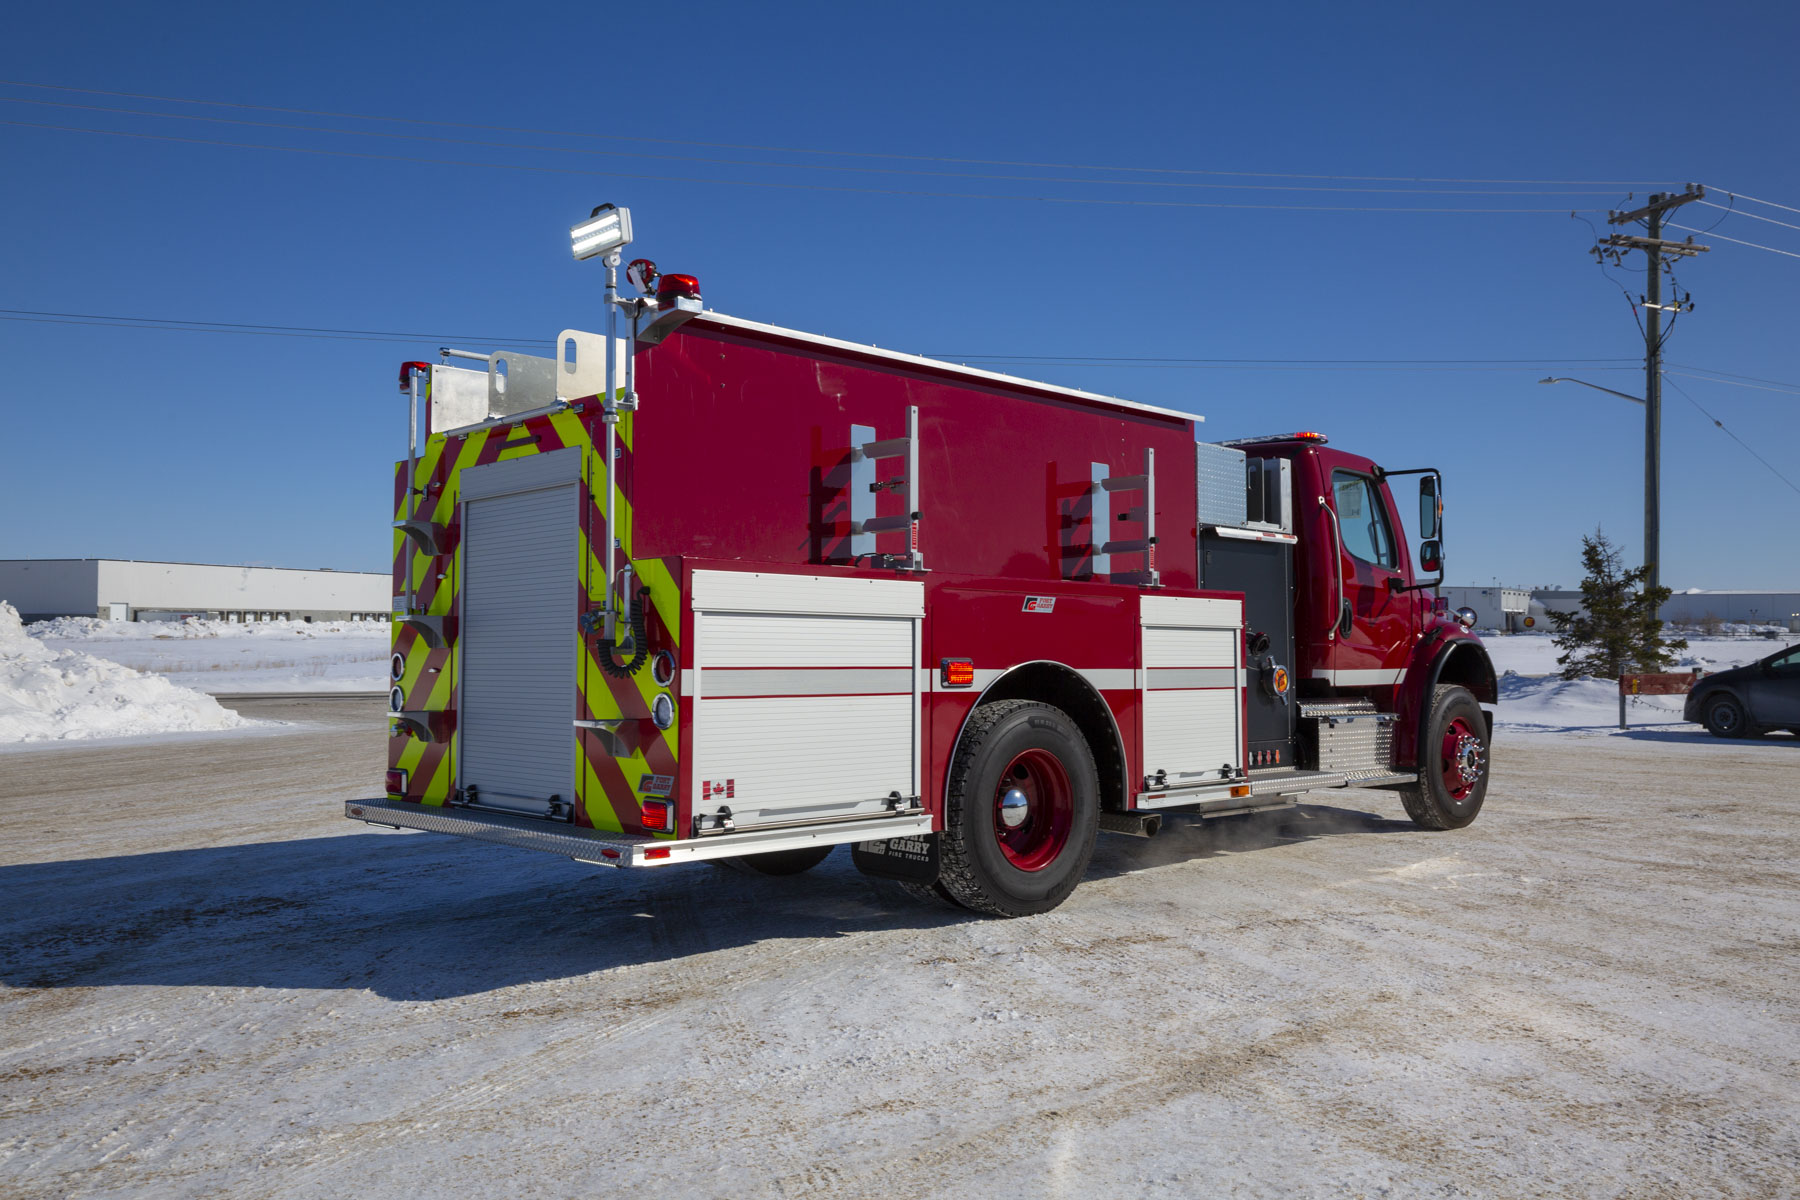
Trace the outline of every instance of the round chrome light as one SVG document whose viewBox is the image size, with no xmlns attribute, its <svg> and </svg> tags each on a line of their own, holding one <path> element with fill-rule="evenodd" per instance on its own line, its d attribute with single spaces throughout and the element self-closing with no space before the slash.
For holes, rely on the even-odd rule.
<svg viewBox="0 0 1800 1200">
<path fill-rule="evenodd" d="M 657 694 L 652 703 L 651 710 L 651 718 L 657 728 L 667 730 L 674 724 L 675 718 L 674 702 L 667 692 Z"/>
<path fill-rule="evenodd" d="M 676 661 L 672 653 L 667 650 L 660 650 L 653 656 L 651 666 L 651 675 L 654 683 L 660 687 L 669 687 L 674 681 L 676 669 Z"/>
<path fill-rule="evenodd" d="M 400 652 L 395 652 L 391 659 L 391 678 L 397 682 L 404 676 L 406 667 L 405 657 Z"/>
<path fill-rule="evenodd" d="M 1465 606 L 1456 609 L 1453 615 L 1459 624 L 1467 628 L 1473 628 L 1478 619 L 1478 614 L 1471 608 Z"/>
<path fill-rule="evenodd" d="M 403 689 L 396 686 L 389 693 L 390 710 L 394 712 L 403 711 L 405 703 L 405 695 Z"/>
</svg>

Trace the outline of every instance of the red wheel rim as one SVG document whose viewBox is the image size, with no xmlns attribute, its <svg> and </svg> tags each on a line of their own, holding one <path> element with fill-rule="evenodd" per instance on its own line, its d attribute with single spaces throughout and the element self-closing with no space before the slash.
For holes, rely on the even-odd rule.
<svg viewBox="0 0 1800 1200">
<path fill-rule="evenodd" d="M 1441 747 L 1441 768 L 1444 785 L 1450 797 L 1458 801 L 1466 799 L 1481 779 L 1485 769 L 1486 750 L 1466 720 L 1456 717 L 1445 730 Z"/>
<path fill-rule="evenodd" d="M 1007 861 L 1018 870 L 1033 872 L 1046 868 L 1059 857 L 1067 843 L 1073 824 L 1073 791 L 1066 769 L 1053 753 L 1042 749 L 1031 749 L 1016 755 L 1003 771 L 994 794 L 993 828 L 996 839 Z"/>
</svg>

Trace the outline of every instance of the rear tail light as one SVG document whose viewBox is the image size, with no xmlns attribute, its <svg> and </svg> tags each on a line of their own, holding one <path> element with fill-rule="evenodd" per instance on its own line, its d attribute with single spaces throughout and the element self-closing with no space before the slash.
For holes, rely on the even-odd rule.
<svg viewBox="0 0 1800 1200">
<path fill-rule="evenodd" d="M 399 768 L 390 768 L 385 771 L 385 787 L 388 794 L 402 796 L 406 794 L 409 778 L 407 770 Z"/>
<path fill-rule="evenodd" d="M 396 682 L 404 677 L 406 666 L 406 661 L 403 655 L 397 652 L 392 655 L 391 662 L 391 678 Z"/>
<path fill-rule="evenodd" d="M 665 800 L 647 800 L 642 803 L 641 824 L 646 831 L 666 832 L 673 829 L 673 804 Z"/>
</svg>

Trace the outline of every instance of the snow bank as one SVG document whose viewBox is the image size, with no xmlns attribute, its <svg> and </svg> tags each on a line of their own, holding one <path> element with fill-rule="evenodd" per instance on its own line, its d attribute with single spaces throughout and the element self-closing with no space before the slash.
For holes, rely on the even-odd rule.
<svg viewBox="0 0 1800 1200">
<path fill-rule="evenodd" d="M 250 723 L 206 695 L 77 650 L 55 650 L 26 634 L 16 608 L 0 600 L 0 744 L 230 729 Z"/>
<path fill-rule="evenodd" d="M 389 627 L 384 621 L 278 621 L 245 623 L 199 620 L 160 622 L 130 622 L 68 617 L 33 624 L 26 632 L 48 647 L 97 654 L 131 668 L 167 677 L 173 682 L 208 693 L 385 692 L 388 685 Z"/>
</svg>

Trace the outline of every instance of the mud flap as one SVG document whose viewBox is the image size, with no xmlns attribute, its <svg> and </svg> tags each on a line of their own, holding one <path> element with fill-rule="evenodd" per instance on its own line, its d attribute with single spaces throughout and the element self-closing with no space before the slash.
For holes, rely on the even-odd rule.
<svg viewBox="0 0 1800 1200">
<path fill-rule="evenodd" d="M 852 862 L 861 873 L 875 877 L 928 886 L 937 882 L 940 868 L 938 835 L 934 833 L 919 836 L 860 842 L 852 844 Z"/>
</svg>

